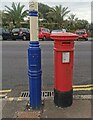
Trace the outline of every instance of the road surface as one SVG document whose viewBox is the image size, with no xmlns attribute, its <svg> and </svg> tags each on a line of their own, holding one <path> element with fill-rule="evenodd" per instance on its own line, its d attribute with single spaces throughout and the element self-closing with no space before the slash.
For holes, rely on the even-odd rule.
<svg viewBox="0 0 93 120">
<path fill-rule="evenodd" d="M 28 71 L 27 65 L 28 67 L 27 56 L 27 51 L 29 43 L 28 41 L 4 41 L 2 47 L 2 89 L 5 90 L 12 89 L 16 89 L 16 91 L 18 87 L 26 87 L 26 85 L 28 89 L 28 75 L 27 71 Z M 74 65 L 74 72 L 73 81 L 73 85 L 90 85 L 92 81 L 91 80 L 91 55 L 93 56 L 91 53 L 92 50 L 91 47 L 92 42 L 88 41 L 77 41 L 75 42 Z M 42 87 L 44 90 L 53 89 L 54 79 L 54 70 L 53 47 L 53 41 L 40 41 L 41 48 L 42 52 Z M 82 94 L 82 91 L 79 92 Z"/>
</svg>

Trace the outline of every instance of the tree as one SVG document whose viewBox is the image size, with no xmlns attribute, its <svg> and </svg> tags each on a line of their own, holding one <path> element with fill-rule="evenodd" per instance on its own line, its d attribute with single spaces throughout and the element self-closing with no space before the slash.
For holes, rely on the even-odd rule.
<svg viewBox="0 0 93 120">
<path fill-rule="evenodd" d="M 77 19 L 75 14 L 70 14 L 70 16 L 68 18 L 68 26 L 70 30 L 75 30 L 77 22 L 78 22 L 78 17 Z"/>
<path fill-rule="evenodd" d="M 2 25 L 2 11 L 0 9 L 0 28 Z"/>
<path fill-rule="evenodd" d="M 24 17 L 28 16 L 27 15 L 27 10 L 22 10 L 24 9 L 24 5 L 19 4 L 21 3 L 15 4 L 14 1 L 12 4 L 12 8 L 7 7 L 9 6 L 4 6 L 8 9 L 6 11 L 6 15 L 10 20 L 10 22 L 11 20 L 16 27 L 20 27 L 21 26 L 20 22 L 23 21 Z"/>
<path fill-rule="evenodd" d="M 93 37 L 93 23 L 89 24 L 89 33 L 90 37 Z"/>
<path fill-rule="evenodd" d="M 61 28 L 63 24 L 64 20 L 64 19 L 66 16 L 70 11 L 69 9 L 68 11 L 68 7 L 62 7 L 60 4 L 59 6 L 55 6 L 55 7 L 50 9 L 49 13 L 47 15 L 48 20 L 52 22 L 55 21 L 53 22 L 57 23 L 59 28 Z"/>
<path fill-rule="evenodd" d="M 78 20 L 76 24 L 76 28 L 79 29 L 88 29 L 89 24 L 87 20 Z"/>
<path fill-rule="evenodd" d="M 72 25 L 76 20 L 77 22 L 78 18 L 74 18 L 77 16 L 74 14 L 70 14 L 70 17 L 69 15 L 68 19 Z"/>
<path fill-rule="evenodd" d="M 0 10 L 0 19 L 1 17 L 0 22 L 0 26 L 9 26 L 9 21 L 6 15 L 4 10 Z"/>
<path fill-rule="evenodd" d="M 46 27 L 46 25 L 44 24 L 45 23 L 47 24 L 47 17 L 46 17 L 46 13 L 48 13 L 50 8 L 51 8 L 47 5 L 40 3 L 38 4 L 38 9 L 39 9 L 39 26 L 43 26 L 43 27 Z M 48 26 L 47 27 L 48 27 Z"/>
<path fill-rule="evenodd" d="M 46 19 L 46 13 L 48 13 L 50 8 L 48 5 L 45 5 L 41 3 L 38 4 L 39 12 L 39 18 L 44 19 Z"/>
</svg>

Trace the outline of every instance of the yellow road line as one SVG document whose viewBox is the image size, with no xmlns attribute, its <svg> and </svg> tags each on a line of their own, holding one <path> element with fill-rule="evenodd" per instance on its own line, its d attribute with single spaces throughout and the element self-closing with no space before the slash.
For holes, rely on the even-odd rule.
<svg viewBox="0 0 93 120">
<path fill-rule="evenodd" d="M 93 84 L 89 84 L 85 85 L 74 85 L 73 88 L 82 88 L 93 87 Z"/>
<path fill-rule="evenodd" d="M 12 97 L 8 98 L 9 101 L 13 101 L 14 99 L 14 97 Z"/>
<path fill-rule="evenodd" d="M 0 93 L 7 93 L 13 91 L 11 89 L 9 90 L 0 90 Z"/>
<path fill-rule="evenodd" d="M 22 101 L 23 98 L 22 97 L 18 97 L 17 101 Z"/>
<path fill-rule="evenodd" d="M 89 87 L 91 88 L 75 88 L 72 90 L 77 91 L 89 91 L 93 90 L 93 88 Z"/>
<path fill-rule="evenodd" d="M 7 94 L 0 94 L 0 98 L 3 97 L 7 96 Z"/>
</svg>

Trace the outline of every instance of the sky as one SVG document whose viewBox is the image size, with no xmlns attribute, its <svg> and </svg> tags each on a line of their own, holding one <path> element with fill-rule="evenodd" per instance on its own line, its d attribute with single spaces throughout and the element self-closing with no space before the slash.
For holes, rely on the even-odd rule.
<svg viewBox="0 0 93 120">
<path fill-rule="evenodd" d="M 56 0 L 37 0 L 37 1 L 42 3 L 45 4 L 46 4 L 51 7 L 55 7 L 55 6 L 60 4 L 61 5 L 64 7 L 68 7 L 69 10 L 71 10 L 70 15 L 72 13 L 76 15 L 76 17 L 80 18 L 78 19 L 83 19 L 88 20 L 88 21 L 90 24 L 93 17 L 92 14 L 93 12 L 90 11 L 93 11 L 91 8 L 93 8 L 93 2 L 90 0 L 82 0 L 82 3 L 81 0 L 57 0 L 57 3 Z M 7 0 L 0 0 L 2 4 L 0 4 L 0 8 L 5 9 L 4 6 L 6 5 L 10 7 L 11 7 L 11 3 L 14 2 L 22 2 L 20 3 L 25 4 L 25 9 L 29 9 L 28 5 L 29 7 L 29 0 L 23 0 L 25 1 L 21 0 L 8 0 L 8 3 Z"/>
</svg>

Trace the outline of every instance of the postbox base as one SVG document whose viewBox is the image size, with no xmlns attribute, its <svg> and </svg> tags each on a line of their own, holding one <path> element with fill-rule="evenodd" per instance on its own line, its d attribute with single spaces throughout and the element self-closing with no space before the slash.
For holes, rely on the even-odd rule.
<svg viewBox="0 0 93 120">
<path fill-rule="evenodd" d="M 54 102 L 56 106 L 64 108 L 64 107 L 68 107 L 72 105 L 73 101 L 73 89 L 70 91 L 65 92 L 61 92 L 55 89 L 54 90 Z"/>
</svg>

